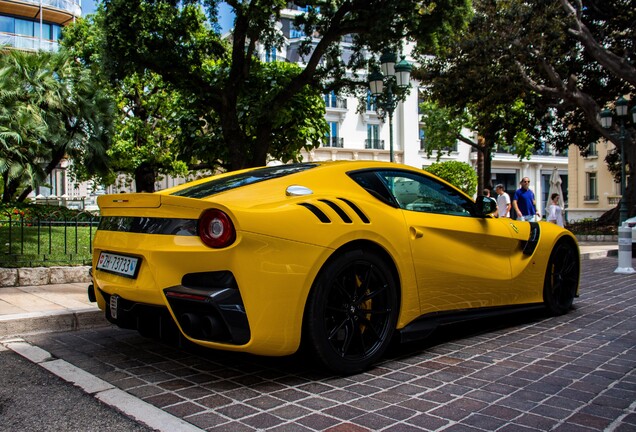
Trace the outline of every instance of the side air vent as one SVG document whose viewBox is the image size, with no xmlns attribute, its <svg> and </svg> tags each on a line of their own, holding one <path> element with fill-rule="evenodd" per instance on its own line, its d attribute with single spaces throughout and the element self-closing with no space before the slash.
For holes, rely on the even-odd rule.
<svg viewBox="0 0 636 432">
<path fill-rule="evenodd" d="M 322 199 L 318 200 L 326 204 L 335 211 L 338 215 L 343 221 L 344 223 L 351 224 L 352 222 L 351 218 L 335 203 L 331 201 L 324 199 Z"/>
<path fill-rule="evenodd" d="M 333 210 L 343 223 L 348 224 L 355 223 L 351 216 L 346 212 L 341 203 L 346 204 L 350 209 L 354 211 L 361 221 L 366 224 L 370 223 L 369 219 L 359 207 L 352 202 L 344 198 L 338 198 L 338 201 L 334 201 L 327 199 L 320 199 L 314 204 L 306 202 L 297 204 L 304 207 L 311 211 L 322 223 L 331 223 L 332 221 L 327 214 L 329 212 L 321 205 L 317 205 L 318 203 L 326 205 L 332 210 Z"/>
<path fill-rule="evenodd" d="M 331 223 L 331 221 L 327 215 L 315 205 L 308 203 L 299 203 L 298 205 L 302 206 L 306 208 L 312 212 L 322 223 Z"/>
<path fill-rule="evenodd" d="M 362 222 L 366 224 L 370 223 L 370 221 L 367 216 L 363 213 L 361 209 L 351 201 L 344 198 L 337 198 L 347 204 L 358 216 L 362 221 Z"/>
<path fill-rule="evenodd" d="M 527 255 L 532 255 L 537 247 L 540 235 L 540 228 L 539 223 L 535 222 L 530 222 L 530 232 L 529 237 L 527 241 L 523 246 L 523 253 Z"/>
</svg>

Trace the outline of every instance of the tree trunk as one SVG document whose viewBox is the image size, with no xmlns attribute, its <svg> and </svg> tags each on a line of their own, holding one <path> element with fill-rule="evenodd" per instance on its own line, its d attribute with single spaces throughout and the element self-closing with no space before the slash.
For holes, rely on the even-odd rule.
<svg viewBox="0 0 636 432">
<path fill-rule="evenodd" d="M 136 187 L 136 192 L 144 192 L 151 193 L 155 191 L 155 180 L 157 176 L 157 172 L 153 166 L 146 162 L 142 162 L 136 169 L 134 174 Z"/>
<path fill-rule="evenodd" d="M 9 180 L 7 171 L 3 175 L 4 187 L 2 197 L 2 202 L 5 203 L 11 202 L 13 197 L 17 191 L 17 188 L 20 184 L 14 180 Z"/>
<path fill-rule="evenodd" d="M 51 159 L 47 165 L 44 170 L 44 178 L 50 174 L 60 163 L 64 158 L 66 154 L 66 146 L 62 146 L 55 149 L 52 154 Z M 33 190 L 33 185 L 28 185 L 21 193 L 17 200 L 19 202 L 23 202 Z"/>
<path fill-rule="evenodd" d="M 485 147 L 485 139 L 481 135 L 478 139 L 477 158 L 477 166 L 478 188 L 478 195 L 482 194 L 483 191 L 486 186 L 486 182 L 484 180 L 484 163 L 485 155 L 484 151 Z"/>
</svg>

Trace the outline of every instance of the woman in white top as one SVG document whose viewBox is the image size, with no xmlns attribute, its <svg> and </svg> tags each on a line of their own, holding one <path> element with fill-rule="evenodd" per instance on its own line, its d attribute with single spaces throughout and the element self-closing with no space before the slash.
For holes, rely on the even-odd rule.
<svg viewBox="0 0 636 432">
<path fill-rule="evenodd" d="M 559 194 L 553 193 L 551 196 L 551 202 L 548 208 L 547 221 L 558 225 L 562 227 L 564 226 L 563 218 L 562 213 L 562 208 L 558 205 Z"/>
</svg>

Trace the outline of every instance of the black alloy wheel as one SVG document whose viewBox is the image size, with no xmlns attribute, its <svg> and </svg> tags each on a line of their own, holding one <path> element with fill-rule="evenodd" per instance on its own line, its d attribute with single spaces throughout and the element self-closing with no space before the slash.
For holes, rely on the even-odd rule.
<svg viewBox="0 0 636 432">
<path fill-rule="evenodd" d="M 567 313 L 572 307 L 573 301 L 577 291 L 579 283 L 580 271 L 580 258 L 578 249 L 572 242 L 566 241 L 560 241 L 555 247 L 552 252 L 549 259 L 545 279 L 543 296 L 546 308 L 551 315 L 555 316 Z"/>
<path fill-rule="evenodd" d="M 306 327 L 310 344 L 317 356 L 328 369 L 338 373 L 347 374 L 363 371 L 379 359 L 389 345 L 396 326 L 398 314 L 398 288 L 391 271 L 384 261 L 375 254 L 361 250 L 355 250 L 340 255 L 328 263 L 315 281 L 308 304 Z"/>
</svg>

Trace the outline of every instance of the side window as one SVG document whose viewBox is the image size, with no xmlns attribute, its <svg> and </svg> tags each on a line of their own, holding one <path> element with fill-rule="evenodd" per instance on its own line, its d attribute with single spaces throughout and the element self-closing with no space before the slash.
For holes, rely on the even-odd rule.
<svg viewBox="0 0 636 432">
<path fill-rule="evenodd" d="M 431 178 L 413 173 L 399 172 L 383 172 L 379 173 L 401 208 L 410 211 L 461 216 L 472 216 L 474 209 L 474 203 L 452 188 Z"/>
<path fill-rule="evenodd" d="M 475 212 L 475 204 L 468 198 L 453 188 L 427 176 L 407 171 L 389 170 L 362 170 L 348 173 L 350 177 L 359 185 L 376 198 L 393 207 L 398 207 L 408 211 L 442 214 L 458 216 L 473 216 Z"/>
</svg>

